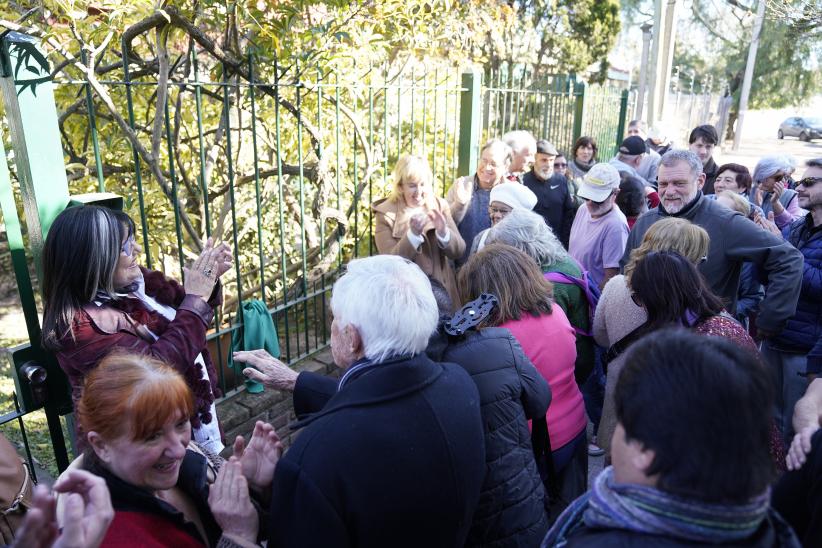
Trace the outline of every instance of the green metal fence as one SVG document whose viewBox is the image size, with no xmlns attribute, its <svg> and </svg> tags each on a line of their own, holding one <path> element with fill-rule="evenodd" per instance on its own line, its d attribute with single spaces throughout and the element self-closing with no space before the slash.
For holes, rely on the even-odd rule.
<svg viewBox="0 0 822 548">
<path fill-rule="evenodd" d="M 613 145 L 625 111 L 614 93 L 594 93 L 572 78 L 558 77 L 536 81 L 515 66 L 486 72 L 484 87 L 481 76 L 452 65 L 409 60 L 389 65 L 301 66 L 247 56 L 240 66 L 226 67 L 201 50 L 174 60 L 184 76 L 169 78 L 165 96 L 154 75 L 146 73 L 125 44 L 121 74 L 109 73 L 96 90 L 85 78 L 55 80 L 55 93 L 70 193 L 111 192 L 124 196 L 124 209 L 134 217 L 143 249 L 142 264 L 182 281 L 184 264 L 193 259 L 206 236 L 228 242 L 234 249 L 234 268 L 223 277 L 225 301 L 218 311 L 208 339 L 224 392 L 231 395 L 243 382 L 226 364 L 232 334 L 242 326 L 240 301 L 259 298 L 267 304 L 278 330 L 284 361 L 291 363 L 327 345 L 329 336 L 328 302 L 331 286 L 348 259 L 375 253 L 371 203 L 391 192 L 391 168 L 402 153 L 415 153 L 428 158 L 442 194 L 454 179 L 474 171 L 479 141 L 514 128 L 527 129 L 567 149 L 584 128 Z M 30 408 L 0 418 L 0 423 L 20 420 L 21 438 L 26 438 L 21 418 Z M 601 112 L 588 114 L 587 99 L 593 95 Z"/>
</svg>

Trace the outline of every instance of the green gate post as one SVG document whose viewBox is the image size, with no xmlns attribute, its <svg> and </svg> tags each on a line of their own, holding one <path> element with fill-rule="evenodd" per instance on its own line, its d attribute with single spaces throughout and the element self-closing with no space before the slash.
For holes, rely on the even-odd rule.
<svg viewBox="0 0 822 548">
<path fill-rule="evenodd" d="M 16 169 L 22 199 L 30 250 L 38 276 L 42 280 L 41 254 L 45 236 L 54 219 L 68 204 L 69 196 L 49 63 L 33 37 L 9 31 L 0 38 L 0 91 L 10 129 Z M 10 220 L 14 228 L 9 233 L 9 240 L 31 345 L 16 349 L 13 353 L 15 380 L 25 412 L 44 406 L 58 468 L 63 471 L 68 465 L 68 457 L 59 416 L 72 410 L 67 381 L 51 353 L 44 351 L 40 344 L 40 327 L 30 278 L 25 268 L 26 254 L 18 221 L 10 179 L 4 156 L 0 170 L 0 200 L 7 226 Z"/>
<path fill-rule="evenodd" d="M 573 88 L 573 92 L 575 100 L 574 107 L 573 141 L 574 142 L 582 136 L 583 128 L 583 122 L 585 111 L 585 102 L 586 84 L 583 82 L 575 82 Z"/>
<path fill-rule="evenodd" d="M 622 142 L 626 126 L 627 109 L 628 105 L 629 90 L 626 89 L 622 91 L 620 99 L 619 115 L 616 138 L 616 149 L 617 151 Z"/>
<path fill-rule="evenodd" d="M 478 161 L 478 148 L 482 125 L 481 116 L 481 103 L 482 73 L 475 69 L 462 73 L 462 89 L 460 103 L 460 119 L 458 153 L 458 176 L 473 174 L 476 169 Z"/>
</svg>

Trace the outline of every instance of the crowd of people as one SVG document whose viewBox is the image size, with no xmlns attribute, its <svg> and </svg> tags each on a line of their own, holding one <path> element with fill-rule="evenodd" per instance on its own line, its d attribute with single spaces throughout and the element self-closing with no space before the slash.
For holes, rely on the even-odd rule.
<svg viewBox="0 0 822 548">
<path fill-rule="evenodd" d="M 286 453 L 273 426 L 257 421 L 251 440 L 224 440 L 214 401 L 220 394 L 205 340 L 213 309 L 222 301 L 220 278 L 231 266 L 231 249 L 208 240 L 181 284 L 140 266 L 134 223 L 126 214 L 95 206 L 69 208 L 57 217 L 45 241 L 43 345 L 54 352 L 73 388 L 78 444 L 83 451 L 55 485 L 56 496 L 39 489 L 14 545 L 21 546 L 489 546 L 819 546 L 822 541 L 822 379 L 822 361 L 822 158 L 809 161 L 798 181 L 790 158 L 763 157 L 754 168 L 713 161 L 718 136 L 712 125 L 694 128 L 686 148 L 678 148 L 656 127 L 647 136 L 642 121 L 632 121 L 614 158 L 601 158 L 595 139 L 581 136 L 566 157 L 549 142 L 518 129 L 482 146 L 476 173 L 454 181 L 443 199 L 426 159 L 405 154 L 396 163 L 390 195 L 373 203 L 377 256 L 351 261 L 332 287 L 331 347 L 340 378 L 297 372 L 262 350 L 234 353 L 248 378 L 291 395 L 297 420 L 287 428 L 298 433 Z M 606 466 L 588 486 L 589 457 L 602 455 Z"/>
</svg>

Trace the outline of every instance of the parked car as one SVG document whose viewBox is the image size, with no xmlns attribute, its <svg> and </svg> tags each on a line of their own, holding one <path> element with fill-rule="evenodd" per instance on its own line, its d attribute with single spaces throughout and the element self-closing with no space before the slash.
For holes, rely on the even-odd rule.
<svg viewBox="0 0 822 548">
<path fill-rule="evenodd" d="M 812 139 L 822 138 L 822 118 L 816 117 L 790 117 L 781 123 L 777 134 L 780 140 L 787 136 L 795 136 L 804 141 L 809 141 Z"/>
</svg>

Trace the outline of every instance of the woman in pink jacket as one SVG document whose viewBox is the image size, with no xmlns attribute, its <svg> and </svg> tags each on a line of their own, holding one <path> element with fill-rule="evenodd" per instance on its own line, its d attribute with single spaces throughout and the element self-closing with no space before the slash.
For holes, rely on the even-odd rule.
<svg viewBox="0 0 822 548">
<path fill-rule="evenodd" d="M 499 303 L 490 315 L 486 327 L 495 326 L 509 329 L 522 347 L 526 355 L 550 385 L 552 397 L 546 416 L 554 467 L 562 501 L 570 502 L 587 490 L 587 472 L 586 417 L 582 395 L 575 381 L 576 339 L 574 331 L 561 307 L 553 305 L 552 284 L 546 280 L 534 261 L 518 249 L 502 244 L 490 244 L 471 257 L 459 272 L 459 283 L 463 303 L 473 300 L 483 293 L 490 293 L 497 297 Z"/>
</svg>

